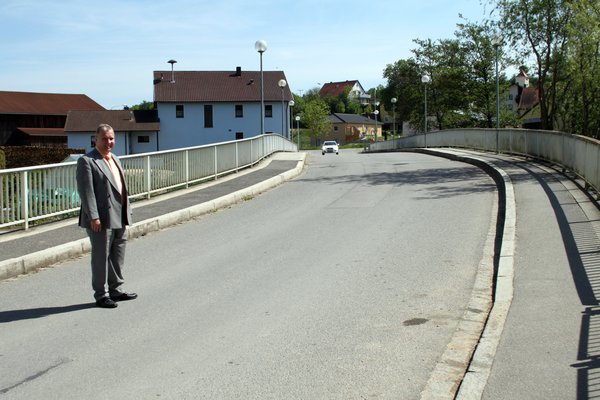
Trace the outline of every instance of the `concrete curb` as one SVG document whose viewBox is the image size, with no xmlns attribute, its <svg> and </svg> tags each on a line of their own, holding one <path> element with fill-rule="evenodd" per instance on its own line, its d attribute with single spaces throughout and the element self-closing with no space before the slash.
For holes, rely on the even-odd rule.
<svg viewBox="0 0 600 400">
<path fill-rule="evenodd" d="M 488 379 L 494 358 L 513 297 L 514 257 L 516 210 L 513 186 L 509 176 L 493 163 L 477 157 L 454 150 L 439 150 L 418 150 L 421 152 L 475 165 L 487 172 L 496 182 L 499 192 L 499 200 L 497 217 L 488 234 L 483 257 L 478 270 L 470 301 L 453 337 L 431 375 L 421 395 L 421 399 L 480 399 Z M 494 283 L 494 266 L 495 248 L 499 248 L 496 279 Z"/>
<path fill-rule="evenodd" d="M 296 153 L 300 159 L 295 168 L 259 183 L 235 192 L 201 204 L 135 223 L 128 230 L 129 239 L 137 238 L 152 232 L 158 231 L 177 224 L 185 222 L 202 215 L 237 203 L 247 198 L 252 197 L 277 186 L 297 176 L 302 172 L 306 158 L 306 153 Z M 36 252 L 20 257 L 10 259 L 0 262 L 0 280 L 7 279 L 34 272 L 42 268 L 48 267 L 57 263 L 78 257 L 89 252 L 91 248 L 88 237 L 75 241 Z"/>
</svg>

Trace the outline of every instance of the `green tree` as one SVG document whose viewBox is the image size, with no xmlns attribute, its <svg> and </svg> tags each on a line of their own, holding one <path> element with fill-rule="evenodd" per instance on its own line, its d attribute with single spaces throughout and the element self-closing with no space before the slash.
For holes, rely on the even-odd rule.
<svg viewBox="0 0 600 400">
<path fill-rule="evenodd" d="M 467 96 L 470 109 L 464 111 L 474 117 L 473 125 L 490 128 L 495 127 L 496 111 L 496 78 L 495 74 L 496 50 L 494 43 L 495 34 L 496 30 L 494 24 L 488 21 L 481 23 L 474 23 L 463 19 L 463 23 L 457 24 L 458 29 L 455 33 L 463 50 L 463 62 L 466 67 Z M 503 70 L 507 64 L 513 64 L 517 61 L 508 59 L 502 50 L 502 46 L 498 43 L 498 53 L 499 73 Z M 501 93 L 508 90 L 508 83 L 503 74 L 499 79 Z M 510 122 L 501 119 L 501 124 Z"/>
<path fill-rule="evenodd" d="M 145 101 L 145 100 L 140 103 L 141 104 L 134 105 L 130 107 L 126 107 L 125 109 L 138 110 L 153 110 L 154 108 L 154 104 L 153 102 Z"/>
<path fill-rule="evenodd" d="M 331 123 L 329 119 L 330 111 L 328 105 L 319 96 L 307 101 L 304 109 L 303 120 L 309 130 L 309 135 L 314 138 L 319 138 L 331 131 Z"/>
<path fill-rule="evenodd" d="M 571 3 L 572 15 L 567 28 L 568 42 L 567 42 L 569 58 L 567 64 L 567 72 L 569 79 L 558 84 L 562 91 L 566 92 L 565 99 L 560 103 L 558 112 L 562 117 L 564 126 L 560 129 L 566 129 L 571 132 L 600 138 L 600 52 L 599 48 L 600 38 L 600 0 L 584 0 Z"/>
<path fill-rule="evenodd" d="M 564 100 L 562 97 L 565 93 L 558 83 L 562 80 L 567 79 L 567 56 L 568 28 L 572 13 L 571 3 L 567 0 L 497 0 L 497 7 L 500 13 L 500 25 L 502 33 L 508 41 L 508 45 L 525 57 L 532 55 L 534 60 L 538 83 L 537 87 L 539 100 L 542 129 L 552 129 L 557 119 L 558 104 Z M 589 3 L 589 0 L 578 0 L 582 2 Z"/>
<path fill-rule="evenodd" d="M 390 109 L 392 109 L 391 98 L 396 98 L 397 102 L 395 106 L 396 112 L 396 117 L 398 121 L 409 121 L 416 126 L 421 121 L 423 110 L 422 106 L 423 102 L 423 93 L 421 83 L 421 79 L 420 68 L 414 59 L 410 58 L 405 60 L 399 60 L 392 64 L 388 64 L 384 70 L 383 75 L 387 80 L 387 85 L 382 91 L 382 98 L 386 105 Z"/>
<path fill-rule="evenodd" d="M 464 125 L 465 113 L 469 108 L 467 80 L 468 76 L 462 47 L 457 39 L 445 39 L 434 42 L 429 39 L 424 40 L 416 39 L 413 41 L 419 46 L 412 50 L 415 55 L 415 59 L 420 68 L 421 75 L 429 75 L 431 79 L 428 90 L 428 115 L 435 115 L 435 122 L 439 130 Z"/>
</svg>

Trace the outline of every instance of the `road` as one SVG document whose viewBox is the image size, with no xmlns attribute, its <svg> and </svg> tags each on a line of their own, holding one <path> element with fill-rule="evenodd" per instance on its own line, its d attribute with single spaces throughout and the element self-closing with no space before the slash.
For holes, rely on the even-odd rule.
<svg viewBox="0 0 600 400">
<path fill-rule="evenodd" d="M 0 282 L 0 399 L 107 399 L 120 397 L 138 399 L 417 399 L 466 309 L 492 218 L 497 194 L 493 181 L 477 167 L 423 154 L 399 153 L 367 155 L 343 149 L 338 156 L 311 152 L 303 175 L 256 197 L 190 222 L 131 241 L 127 252 L 126 289 L 137 292 L 140 297 L 113 310 L 93 308 L 89 279 L 89 255 L 24 277 Z"/>
</svg>

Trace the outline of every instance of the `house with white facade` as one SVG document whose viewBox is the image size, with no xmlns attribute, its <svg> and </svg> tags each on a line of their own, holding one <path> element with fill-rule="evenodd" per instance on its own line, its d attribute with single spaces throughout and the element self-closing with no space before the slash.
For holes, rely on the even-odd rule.
<svg viewBox="0 0 600 400">
<path fill-rule="evenodd" d="M 115 133 L 115 147 L 113 151 L 117 156 L 158 151 L 160 124 L 155 110 L 105 110 L 101 111 L 85 110 L 73 110 L 68 113 L 64 130 L 68 138 L 68 147 L 72 149 L 84 149 L 89 152 L 95 145 L 95 133 L 98 126 L 104 123 L 111 125 Z"/>
<path fill-rule="evenodd" d="M 233 71 L 154 71 L 154 101 L 160 123 L 158 146 L 161 150 L 189 147 L 253 137 L 261 134 L 261 71 L 243 71 L 239 66 Z M 290 101 L 294 98 L 288 84 L 280 88 L 280 81 L 287 81 L 283 71 L 263 71 L 264 125 L 264 133 L 277 133 L 289 138 L 290 126 Z"/>
<path fill-rule="evenodd" d="M 357 99 L 362 102 L 370 99 L 370 95 L 366 92 L 358 80 L 345 80 L 347 81 L 334 82 L 330 82 L 323 85 L 318 94 L 322 97 L 329 97 L 327 96 L 336 97 L 348 90 L 348 97 Z"/>
</svg>

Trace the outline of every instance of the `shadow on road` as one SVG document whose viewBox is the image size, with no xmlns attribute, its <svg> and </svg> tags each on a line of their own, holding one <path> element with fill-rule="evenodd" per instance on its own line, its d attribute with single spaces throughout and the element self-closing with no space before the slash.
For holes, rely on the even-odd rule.
<svg viewBox="0 0 600 400">
<path fill-rule="evenodd" d="M 310 178 L 305 176 L 295 180 L 299 182 L 324 182 L 331 185 L 351 183 L 376 186 L 383 185 L 391 185 L 396 186 L 409 185 L 414 186 L 421 185 L 428 186 L 424 190 L 422 198 L 440 198 L 492 191 L 496 190 L 496 186 L 493 181 L 483 182 L 484 181 L 475 182 L 479 178 L 489 176 L 477 167 L 463 167 L 457 168 L 427 168 L 412 170 L 400 170 L 396 172 L 374 172 L 357 175 L 337 175 L 333 174 L 329 177 Z M 464 184 L 473 180 L 474 184 Z M 332 168 L 328 166 L 322 168 Z"/>
<path fill-rule="evenodd" d="M 66 306 L 48 307 L 18 310 L 0 311 L 0 323 L 6 323 L 15 321 L 40 318 L 53 315 L 78 311 L 95 307 L 95 303 L 81 303 L 83 304 L 78 304 Z"/>
</svg>

